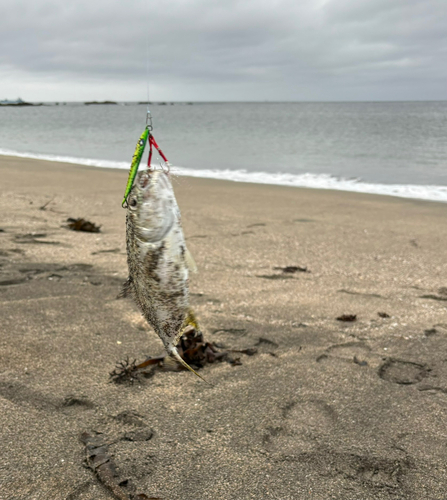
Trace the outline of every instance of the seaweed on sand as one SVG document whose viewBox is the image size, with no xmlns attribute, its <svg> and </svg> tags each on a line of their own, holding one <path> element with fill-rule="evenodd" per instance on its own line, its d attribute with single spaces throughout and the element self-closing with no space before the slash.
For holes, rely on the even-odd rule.
<svg viewBox="0 0 447 500">
<path fill-rule="evenodd" d="M 232 357 L 232 353 L 246 354 L 250 356 L 255 354 L 257 350 L 255 347 L 243 349 L 235 349 L 219 350 L 218 346 L 214 343 L 205 341 L 202 333 L 193 327 L 189 327 L 182 336 L 177 347 L 180 356 L 190 365 L 198 370 L 211 363 L 222 361 L 226 361 L 234 366 L 242 364 L 239 357 Z M 133 383 L 138 380 L 141 376 L 150 377 L 158 370 L 164 371 L 183 370 L 184 368 L 174 361 L 168 356 L 163 355 L 149 359 L 137 365 L 134 359 L 131 363 L 128 357 L 125 361 L 117 363 L 116 367 L 110 374 L 111 381 L 118 383 Z"/>
</svg>

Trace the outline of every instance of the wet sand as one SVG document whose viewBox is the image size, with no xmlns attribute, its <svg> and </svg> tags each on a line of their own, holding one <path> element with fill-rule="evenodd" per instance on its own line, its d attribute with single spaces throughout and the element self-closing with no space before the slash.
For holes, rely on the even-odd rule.
<svg viewBox="0 0 447 500">
<path fill-rule="evenodd" d="M 232 348 L 258 347 L 258 355 L 241 357 L 241 367 L 219 362 L 200 370 L 212 388 L 189 373 L 160 372 L 131 386 L 108 382 L 115 363 L 128 357 L 139 361 L 162 352 L 161 342 L 144 323 L 132 301 L 115 299 L 126 276 L 124 212 L 120 205 L 128 172 L 0 156 L 1 202 L 0 243 L 0 436 L 3 454 L 0 469 L 0 498 L 10 500 L 115 499 L 86 465 L 81 432 L 100 433 L 117 467 L 116 480 L 129 495 L 139 493 L 168 500 L 317 499 L 326 500 L 445 499 L 447 484 L 447 269 L 445 256 L 447 204 L 361 194 L 256 185 L 190 178 L 174 179 L 188 245 L 200 271 L 191 278 L 191 300 L 207 340 Z M 64 228 L 67 217 L 83 217 L 101 226 L 101 234 L 74 232 Z M 280 270 L 288 265 L 308 269 L 291 273 Z M 357 315 L 354 322 L 337 321 L 341 315 Z"/>
</svg>

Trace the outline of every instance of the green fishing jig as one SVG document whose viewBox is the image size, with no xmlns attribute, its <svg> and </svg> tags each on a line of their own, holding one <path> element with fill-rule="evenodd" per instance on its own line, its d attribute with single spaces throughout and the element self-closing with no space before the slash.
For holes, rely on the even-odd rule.
<svg viewBox="0 0 447 500">
<path fill-rule="evenodd" d="M 127 199 L 132 188 L 141 160 L 147 141 L 149 134 L 149 127 L 146 127 L 144 131 L 141 135 L 136 145 L 135 151 L 133 156 L 129 174 L 126 188 L 124 196 L 122 203 L 122 207 L 125 208 L 127 207 Z"/>
</svg>

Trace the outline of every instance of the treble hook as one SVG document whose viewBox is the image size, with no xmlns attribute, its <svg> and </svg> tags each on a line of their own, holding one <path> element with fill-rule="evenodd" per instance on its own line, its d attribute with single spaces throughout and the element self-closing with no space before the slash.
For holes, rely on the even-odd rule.
<svg viewBox="0 0 447 500">
<path fill-rule="evenodd" d="M 159 162 L 159 164 L 165 174 L 169 174 L 170 172 L 170 168 L 171 166 L 169 162 L 163 162 L 165 163 Z"/>
</svg>

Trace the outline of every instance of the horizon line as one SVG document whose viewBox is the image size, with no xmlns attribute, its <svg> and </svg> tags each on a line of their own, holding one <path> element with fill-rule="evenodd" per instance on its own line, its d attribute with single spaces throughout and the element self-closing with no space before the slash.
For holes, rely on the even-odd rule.
<svg viewBox="0 0 447 500">
<path fill-rule="evenodd" d="M 22 101 L 23 103 L 38 104 L 58 104 L 62 103 L 79 104 L 116 104 L 125 103 L 138 105 L 155 104 L 161 105 L 174 104 L 239 104 L 280 104 L 301 103 L 305 104 L 310 103 L 325 103 L 329 104 L 348 103 L 395 103 L 440 102 L 447 102 L 447 99 L 409 99 L 395 100 L 391 99 L 373 100 L 154 100 L 150 101 L 140 100 L 120 100 L 110 99 L 98 100 L 95 99 L 91 100 L 60 100 L 50 101 L 38 100 Z M 6 106 L 10 103 L 14 106 L 19 99 L 15 100 L 4 99 L 5 104 L 0 104 L 0 106 Z"/>
</svg>

